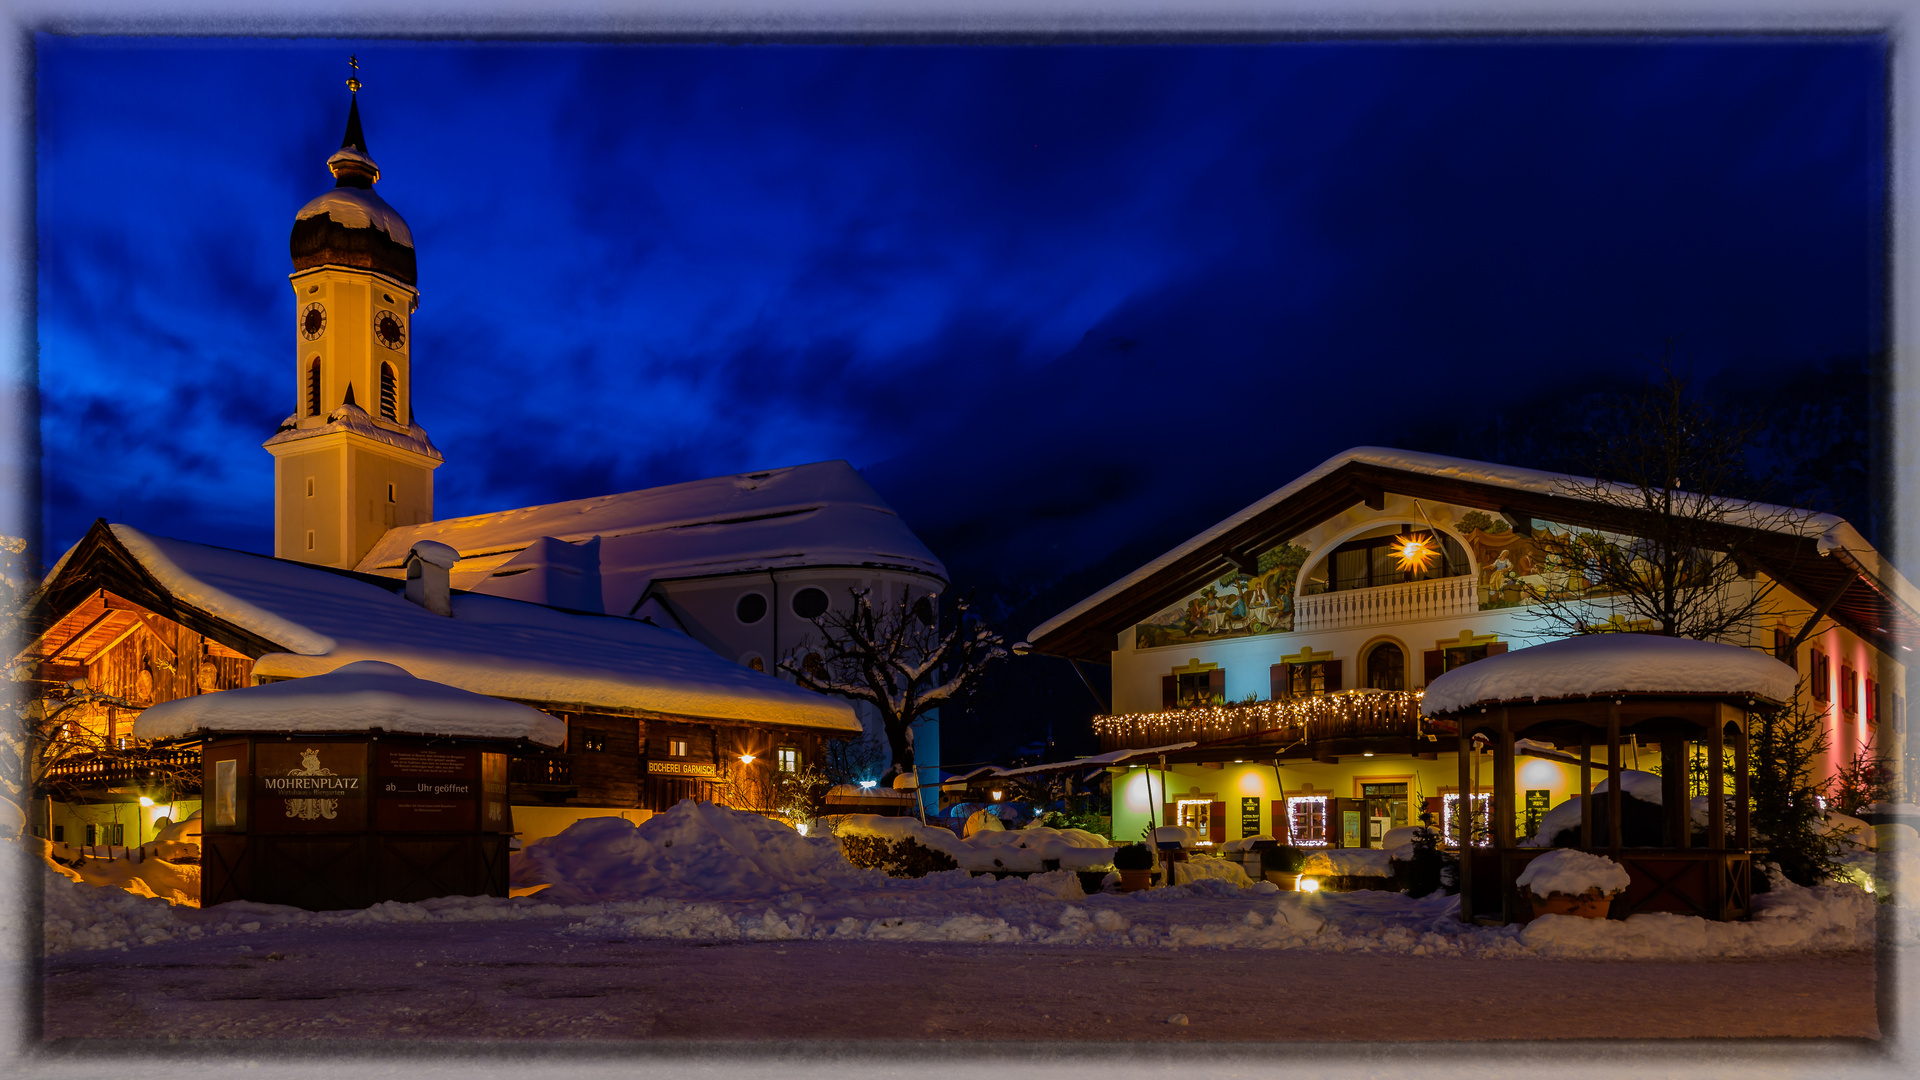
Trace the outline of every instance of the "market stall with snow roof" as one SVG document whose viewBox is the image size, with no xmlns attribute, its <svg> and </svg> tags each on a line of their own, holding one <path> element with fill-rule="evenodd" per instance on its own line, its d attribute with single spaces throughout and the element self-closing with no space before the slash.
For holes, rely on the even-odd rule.
<svg viewBox="0 0 1920 1080">
<path fill-rule="evenodd" d="M 508 842 L 514 826 L 508 791 L 509 759 L 517 748 L 558 746 L 565 738 L 565 724 L 542 711 L 415 677 L 395 664 L 362 660 L 324 674 L 169 701 L 145 710 L 134 725 L 135 737 L 163 743 L 198 743 L 203 771 L 202 907 L 237 899 L 283 904 L 314 910 L 361 908 L 385 901 L 411 902 L 446 895 L 508 895 Z"/>
<path fill-rule="evenodd" d="M 1748 736 L 1751 714 L 1792 701 L 1798 676 L 1793 669 L 1761 652 L 1723 644 L 1642 634 L 1613 633 L 1582 636 L 1513 651 L 1445 673 L 1428 685 L 1421 708 L 1428 716 L 1453 718 L 1458 723 L 1460 791 L 1476 791 L 1481 744 L 1492 747 L 1494 788 L 1479 850 L 1461 844 L 1461 920 L 1524 921 L 1530 916 L 1514 885 L 1528 861 L 1547 850 L 1516 843 L 1515 752 L 1574 759 L 1580 768 L 1578 849 L 1605 854 L 1626 868 L 1632 883 L 1614 902 L 1610 917 L 1665 910 L 1723 920 L 1748 918 L 1751 896 L 1751 830 L 1748 815 Z M 1659 745 L 1659 838 L 1628 835 L 1622 817 L 1632 785 L 1625 785 L 1621 749 L 1624 736 Z M 1695 847 L 1687 781 L 1696 746 L 1706 759 L 1707 803 L 1704 848 Z M 1605 818 L 1596 822 L 1595 769 L 1606 771 Z M 1457 803 L 1463 828 L 1470 808 Z M 1594 761 L 1595 748 L 1604 748 L 1605 762 Z"/>
</svg>

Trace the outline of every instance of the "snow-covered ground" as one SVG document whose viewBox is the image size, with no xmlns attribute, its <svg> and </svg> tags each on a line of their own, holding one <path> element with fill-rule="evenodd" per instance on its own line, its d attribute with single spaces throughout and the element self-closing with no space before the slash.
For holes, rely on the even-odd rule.
<svg viewBox="0 0 1920 1080">
<path fill-rule="evenodd" d="M 1756 957 L 1867 949 L 1875 944 L 1876 914 L 1886 911 L 1901 943 L 1915 943 L 1911 908 L 1875 904 L 1874 895 L 1848 884 L 1803 889 L 1786 883 L 1755 898 L 1756 917 L 1748 922 L 1721 923 L 1656 913 L 1613 922 L 1547 915 L 1523 926 L 1483 927 L 1460 924 L 1455 897 L 1414 899 L 1392 892 L 1292 894 L 1234 873 L 1144 892 L 1086 894 L 1071 869 L 998 879 L 957 870 L 910 880 L 852 867 L 831 836 L 804 837 L 762 816 L 687 802 L 636 827 L 620 819 L 590 819 L 516 854 L 513 898 L 455 897 L 322 914 L 244 901 L 204 910 L 81 880 L 50 865 L 43 874 L 45 950 L 54 955 L 80 950 L 125 949 L 184 939 L 232 937 L 295 927 L 351 934 L 360 928 L 481 922 L 529 924 L 558 942 L 647 938 L 723 941 L 948 942 L 1159 949 L 1197 946 L 1397 954 L 1411 957 L 1641 959 Z M 984 833 L 1005 853 L 1012 833 Z M 1052 836 L 1041 847 L 1073 847 Z"/>
</svg>

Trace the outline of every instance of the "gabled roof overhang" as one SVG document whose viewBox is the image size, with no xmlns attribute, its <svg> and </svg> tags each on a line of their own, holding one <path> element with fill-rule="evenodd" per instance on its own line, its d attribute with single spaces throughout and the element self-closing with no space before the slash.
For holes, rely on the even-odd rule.
<svg viewBox="0 0 1920 1080">
<path fill-rule="evenodd" d="M 1251 569 L 1261 551 L 1296 538 L 1314 526 L 1360 503 L 1383 510 L 1388 493 L 1479 509 L 1511 519 L 1529 517 L 1625 534 L 1645 529 L 1655 515 L 1552 491 L 1551 475 L 1463 460 L 1365 448 L 1345 453 L 1237 515 L 1231 517 L 1037 628 L 1029 638 L 1034 651 L 1108 664 L 1119 633 L 1192 594 L 1230 568 Z M 1896 657 L 1920 647 L 1920 618 L 1913 589 L 1847 522 L 1830 516 L 1806 514 L 1806 527 L 1795 533 L 1728 525 L 1719 550 L 1739 549 L 1752 568 L 1767 575 L 1817 611 L 1825 607 L 1836 623 Z M 1512 474 L 1520 482 L 1498 483 L 1500 474 Z M 1402 460 L 1424 463 L 1418 468 L 1394 464 Z"/>
</svg>

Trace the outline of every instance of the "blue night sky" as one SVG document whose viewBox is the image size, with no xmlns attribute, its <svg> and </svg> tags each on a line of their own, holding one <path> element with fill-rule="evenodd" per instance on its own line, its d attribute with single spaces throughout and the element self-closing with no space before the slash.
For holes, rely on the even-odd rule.
<svg viewBox="0 0 1920 1080">
<path fill-rule="evenodd" d="M 361 59 L 361 110 L 382 196 L 408 220 L 418 248 L 422 303 L 415 322 L 416 414 L 448 459 L 435 477 L 441 518 L 836 457 L 854 462 L 963 579 L 1043 582 L 1149 536 L 1178 541 L 1341 449 L 1627 371 L 1675 336 L 1698 369 L 1769 371 L 1881 347 L 1885 43 L 1867 39 L 1034 47 L 865 47 L 122 40 L 38 37 L 36 47 L 38 295 L 46 562 L 100 517 L 191 540 L 270 551 L 271 458 L 259 445 L 294 407 L 294 308 L 287 241 L 295 210 L 325 189 L 346 116 L 347 53 Z"/>
</svg>

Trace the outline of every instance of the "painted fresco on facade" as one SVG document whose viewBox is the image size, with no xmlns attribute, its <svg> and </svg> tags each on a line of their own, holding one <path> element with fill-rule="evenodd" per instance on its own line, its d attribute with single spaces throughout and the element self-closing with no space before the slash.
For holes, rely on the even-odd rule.
<svg viewBox="0 0 1920 1080">
<path fill-rule="evenodd" d="M 1583 530 L 1540 519 L 1532 519 L 1533 537 L 1517 534 L 1506 520 L 1476 509 L 1463 513 L 1455 524 L 1478 564 L 1479 608 L 1485 610 L 1515 607 L 1547 601 L 1605 595 L 1592 584 L 1600 558 L 1632 546 L 1630 539 L 1590 530 Z"/>
<path fill-rule="evenodd" d="M 1283 543 L 1258 555 L 1256 575 L 1231 570 L 1193 595 L 1135 627 L 1135 647 L 1141 649 L 1290 631 L 1293 626 L 1295 581 L 1309 554 L 1305 548 Z"/>
</svg>

